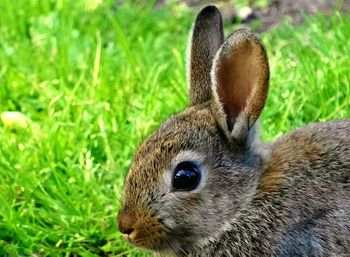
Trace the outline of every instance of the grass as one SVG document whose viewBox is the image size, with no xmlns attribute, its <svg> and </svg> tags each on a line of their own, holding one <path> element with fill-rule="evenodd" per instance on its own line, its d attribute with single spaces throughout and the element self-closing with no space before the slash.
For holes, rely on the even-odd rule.
<svg viewBox="0 0 350 257">
<path fill-rule="evenodd" d="M 118 211 L 123 179 L 127 171 L 133 153 L 144 137 L 169 115 L 184 108 L 187 102 L 184 59 L 188 33 L 194 15 L 182 7 L 173 5 L 154 10 L 150 5 L 130 4 L 118 5 L 113 0 L 97 1 L 78 0 L 74 1 L 2 0 L 0 7 L 0 112 L 17 111 L 25 115 L 24 124 L 18 122 L 12 125 L 3 120 L 0 126 L 0 256 L 144 256 L 148 254 L 126 245 L 115 226 L 115 218 Z M 262 35 L 270 57 L 272 74 L 270 95 L 262 120 L 262 135 L 265 140 L 270 140 L 291 129 L 313 121 L 350 117 L 350 60 L 347 55 L 350 48 L 350 22 L 346 16 L 336 14 L 330 17 L 320 16 L 308 18 L 306 24 L 295 29 L 286 24 L 276 30 Z"/>
</svg>

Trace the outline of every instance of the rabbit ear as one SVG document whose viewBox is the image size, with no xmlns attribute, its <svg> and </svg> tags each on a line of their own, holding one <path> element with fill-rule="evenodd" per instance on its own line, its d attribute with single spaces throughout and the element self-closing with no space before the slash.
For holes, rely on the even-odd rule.
<svg viewBox="0 0 350 257">
<path fill-rule="evenodd" d="M 189 60 L 187 69 L 188 71 L 189 96 L 190 100 L 190 105 L 195 105 L 203 103 L 211 99 L 212 97 L 210 72 L 213 60 L 224 40 L 222 20 L 220 12 L 215 6 L 205 6 L 197 16 L 193 26 L 191 41 L 189 47 Z"/>
<path fill-rule="evenodd" d="M 241 145 L 247 144 L 249 132 L 259 116 L 265 104 L 268 92 L 269 70 L 268 61 L 265 50 L 260 41 L 253 33 L 246 29 L 242 29 L 235 32 L 229 36 L 218 52 L 215 58 L 212 70 L 212 75 L 214 94 L 214 106 L 216 110 L 215 114 L 221 125 L 230 138 L 232 138 Z"/>
</svg>

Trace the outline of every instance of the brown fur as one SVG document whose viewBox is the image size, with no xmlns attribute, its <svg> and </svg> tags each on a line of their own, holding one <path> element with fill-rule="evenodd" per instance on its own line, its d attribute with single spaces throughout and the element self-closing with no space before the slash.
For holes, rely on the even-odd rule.
<svg viewBox="0 0 350 257">
<path fill-rule="evenodd" d="M 304 165 L 310 165 L 308 164 L 319 162 L 319 165 L 322 165 L 323 158 L 322 157 L 324 147 L 313 140 L 311 135 L 306 131 L 301 131 L 297 130 L 281 140 L 275 143 L 274 149 L 271 154 L 271 158 L 270 163 L 264 173 L 260 182 L 259 187 L 262 195 L 268 195 L 275 192 L 278 192 L 283 183 L 288 183 L 285 178 L 294 174 L 287 174 L 293 172 L 290 166 L 296 163 L 304 163 Z"/>
<path fill-rule="evenodd" d="M 160 240 L 164 235 L 164 226 L 160 223 L 158 221 L 155 216 L 149 213 L 148 210 L 139 210 L 138 212 L 134 212 L 124 208 L 120 213 L 120 216 L 118 226 L 121 228 L 128 228 L 133 227 L 133 232 L 127 231 L 123 231 L 124 234 L 128 234 L 127 240 L 138 246 L 150 249 L 156 247 Z"/>
</svg>

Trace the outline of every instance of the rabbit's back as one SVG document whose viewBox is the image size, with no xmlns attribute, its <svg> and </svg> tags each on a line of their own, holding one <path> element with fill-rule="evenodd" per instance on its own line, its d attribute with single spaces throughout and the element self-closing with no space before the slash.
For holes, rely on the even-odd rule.
<svg viewBox="0 0 350 257">
<path fill-rule="evenodd" d="M 273 256 L 283 257 L 290 256 L 349 256 L 350 248 L 350 119 L 338 121 L 312 124 L 289 133 L 277 140 L 272 147 L 270 162 L 262 177 L 259 193 L 259 199 L 277 205 L 276 213 L 284 213 L 279 218 L 281 223 L 280 234 L 277 238 L 276 252 Z"/>
<path fill-rule="evenodd" d="M 267 162 L 267 167 L 262 176 L 259 186 L 259 194 L 264 197 L 272 194 L 276 195 L 279 191 L 284 191 L 288 192 L 288 196 L 293 197 L 303 196 L 303 198 L 308 197 L 308 201 L 316 201 L 320 206 L 322 203 L 329 204 L 329 198 L 336 198 L 333 200 L 349 200 L 350 196 L 350 120 L 341 120 L 339 121 L 320 123 L 315 123 L 293 131 L 280 138 L 272 145 L 271 150 L 270 157 Z"/>
</svg>

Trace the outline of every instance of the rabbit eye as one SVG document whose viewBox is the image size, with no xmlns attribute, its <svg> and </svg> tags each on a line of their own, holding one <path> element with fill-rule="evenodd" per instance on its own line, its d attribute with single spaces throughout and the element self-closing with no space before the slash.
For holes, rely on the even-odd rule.
<svg viewBox="0 0 350 257">
<path fill-rule="evenodd" d="M 180 162 L 175 169 L 172 183 L 175 190 L 184 191 L 189 191 L 194 189 L 198 186 L 201 176 L 200 172 L 196 166 L 196 165 L 190 162 Z"/>
</svg>

